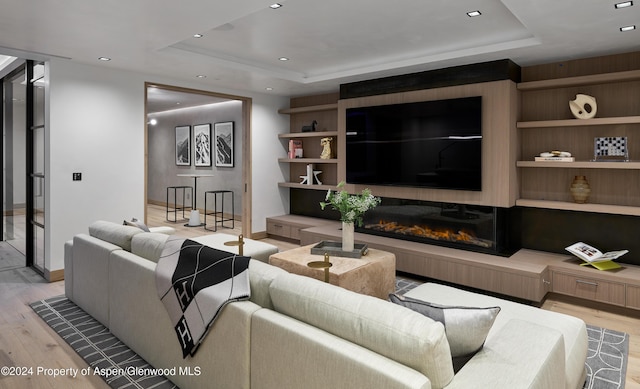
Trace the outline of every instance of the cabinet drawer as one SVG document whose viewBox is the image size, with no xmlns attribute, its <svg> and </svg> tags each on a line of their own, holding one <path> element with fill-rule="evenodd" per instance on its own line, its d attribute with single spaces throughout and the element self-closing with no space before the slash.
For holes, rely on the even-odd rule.
<svg viewBox="0 0 640 389">
<path fill-rule="evenodd" d="M 557 293 L 564 294 L 586 299 L 624 306 L 625 304 L 625 286 L 624 284 L 605 281 L 594 278 L 590 278 L 562 273 L 554 272 L 553 277 L 553 291 Z"/>
<path fill-rule="evenodd" d="M 267 221 L 267 233 L 273 235 L 289 238 L 291 237 L 291 227 L 288 225 L 278 222 L 271 221 Z"/>
<path fill-rule="evenodd" d="M 289 236 L 291 239 L 300 240 L 300 230 L 308 227 L 299 227 L 291 226 L 290 229 L 290 236 Z"/>
<path fill-rule="evenodd" d="M 630 308 L 636 309 L 640 309 L 640 287 L 636 286 L 627 285 L 626 292 L 626 306 Z"/>
</svg>

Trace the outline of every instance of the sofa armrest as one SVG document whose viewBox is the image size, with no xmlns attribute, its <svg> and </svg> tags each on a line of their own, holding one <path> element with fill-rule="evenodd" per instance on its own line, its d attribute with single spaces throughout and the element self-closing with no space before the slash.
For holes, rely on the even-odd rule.
<svg viewBox="0 0 640 389">
<path fill-rule="evenodd" d="M 65 290 L 65 296 L 72 301 L 74 301 L 73 294 L 73 240 L 68 240 L 70 241 L 65 242 L 64 249 L 64 268 Z"/>
<path fill-rule="evenodd" d="M 457 373 L 447 389 L 476 387 L 498 389 L 516 389 L 520 388 L 535 389 L 564 389 L 566 384 L 565 371 L 564 341 L 562 334 L 558 331 L 526 321 L 512 319 L 503 326 L 465 366 Z"/>
</svg>

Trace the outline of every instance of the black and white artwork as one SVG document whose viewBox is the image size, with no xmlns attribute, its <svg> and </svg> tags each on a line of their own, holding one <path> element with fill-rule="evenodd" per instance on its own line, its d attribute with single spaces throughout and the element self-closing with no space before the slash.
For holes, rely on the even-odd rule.
<svg viewBox="0 0 640 389">
<path fill-rule="evenodd" d="M 594 157 L 595 161 L 629 161 L 629 151 L 627 145 L 627 137 L 596 137 L 594 140 Z"/>
<path fill-rule="evenodd" d="M 211 166 L 211 128 L 210 124 L 203 124 L 199 125 L 194 125 L 195 166 Z"/>
<path fill-rule="evenodd" d="M 175 144 L 176 166 L 191 166 L 191 137 L 190 126 L 179 126 L 175 128 Z"/>
<path fill-rule="evenodd" d="M 220 167 L 234 167 L 234 122 L 222 122 L 220 123 L 215 123 L 214 128 L 215 150 L 215 160 L 216 158 L 215 166 Z"/>
</svg>

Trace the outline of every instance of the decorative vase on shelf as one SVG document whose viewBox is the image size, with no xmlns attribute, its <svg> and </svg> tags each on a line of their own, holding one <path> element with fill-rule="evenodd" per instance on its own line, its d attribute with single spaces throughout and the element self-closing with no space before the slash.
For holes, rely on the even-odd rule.
<svg viewBox="0 0 640 389">
<path fill-rule="evenodd" d="M 570 191 L 573 197 L 574 202 L 582 204 L 587 202 L 589 196 L 591 191 L 590 186 L 585 176 L 579 175 L 580 176 L 575 176 L 570 188 Z"/>
<path fill-rule="evenodd" d="M 354 223 L 342 222 L 342 251 L 348 252 L 352 252 L 354 249 Z"/>
</svg>

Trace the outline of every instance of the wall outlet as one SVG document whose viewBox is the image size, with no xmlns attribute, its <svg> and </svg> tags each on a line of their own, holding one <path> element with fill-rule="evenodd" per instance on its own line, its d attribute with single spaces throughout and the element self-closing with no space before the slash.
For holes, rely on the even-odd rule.
<svg viewBox="0 0 640 389">
<path fill-rule="evenodd" d="M 81 181 L 82 179 L 82 173 L 73 173 L 72 176 L 73 181 Z"/>
<path fill-rule="evenodd" d="M 190 200 L 191 196 L 192 195 L 188 192 L 186 192 L 186 200 Z"/>
</svg>

